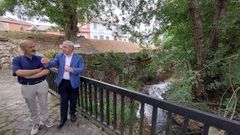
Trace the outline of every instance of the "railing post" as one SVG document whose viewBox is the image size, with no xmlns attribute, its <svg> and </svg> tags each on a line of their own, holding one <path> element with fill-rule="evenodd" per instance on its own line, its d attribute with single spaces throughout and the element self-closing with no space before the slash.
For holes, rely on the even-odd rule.
<svg viewBox="0 0 240 135">
<path fill-rule="evenodd" d="M 184 119 L 184 126 L 183 124 L 181 135 L 185 135 L 186 133 L 187 132 L 189 119 L 188 116 L 185 116 Z"/>
<path fill-rule="evenodd" d="M 125 96 L 121 95 L 121 115 L 120 128 L 121 135 L 125 134 L 124 133 L 124 127 L 125 129 L 124 124 L 124 97 Z"/>
<path fill-rule="evenodd" d="M 106 90 L 106 121 L 108 126 L 110 122 L 110 108 L 109 105 L 110 107 L 109 103 L 110 101 L 109 96 L 109 92 L 110 91 Z"/>
<path fill-rule="evenodd" d="M 141 102 L 140 115 L 140 124 L 139 122 L 140 126 L 139 131 L 139 135 L 143 135 L 143 131 L 144 121 L 144 117 L 145 103 L 143 102 Z"/>
<path fill-rule="evenodd" d="M 84 109 L 84 105 L 83 92 L 83 82 L 81 82 L 80 86 L 80 90 L 81 102 L 81 107 L 83 111 Z"/>
<path fill-rule="evenodd" d="M 88 95 L 87 82 L 85 80 L 84 84 L 84 88 L 85 98 L 85 109 L 88 114 Z"/>
<path fill-rule="evenodd" d="M 157 116 L 158 111 L 157 107 L 153 106 L 152 116 L 152 120 L 151 131 L 151 135 L 155 135 L 156 134 L 156 130 Z"/>
<path fill-rule="evenodd" d="M 172 112 L 168 111 L 167 116 L 167 120 L 166 131 L 166 135 L 170 135 L 171 134 L 171 130 L 172 118 Z"/>
<path fill-rule="evenodd" d="M 208 124 L 204 124 L 203 133 L 203 135 L 208 135 L 209 127 L 209 125 Z"/>
<path fill-rule="evenodd" d="M 80 89 L 80 86 L 78 89 L 77 102 L 78 103 L 77 106 L 80 107 L 81 107 L 80 100 L 80 93 L 79 95 L 80 91 L 79 93 Z"/>
<path fill-rule="evenodd" d="M 89 86 L 89 103 L 90 115 L 94 114 L 92 112 L 92 89 L 91 84 L 87 85 Z"/>
<path fill-rule="evenodd" d="M 94 84 L 94 100 L 95 104 L 94 102 L 95 106 L 95 117 L 97 120 L 98 116 L 98 104 L 97 95 L 98 91 L 97 93 L 97 88 Z"/>
<path fill-rule="evenodd" d="M 100 88 L 100 119 L 102 123 L 104 120 L 104 110 L 103 97 L 103 90 L 104 89 Z"/>
<path fill-rule="evenodd" d="M 129 129 L 129 134 L 132 135 L 133 135 L 133 128 L 134 116 L 135 118 L 134 113 L 134 101 L 131 97 L 130 102 L 130 122 L 129 126 L 130 124 Z"/>
<path fill-rule="evenodd" d="M 116 129 L 117 125 L 117 109 L 116 111 L 117 107 L 116 109 L 117 103 L 117 99 L 116 92 L 114 92 L 113 95 L 113 128 Z"/>
</svg>

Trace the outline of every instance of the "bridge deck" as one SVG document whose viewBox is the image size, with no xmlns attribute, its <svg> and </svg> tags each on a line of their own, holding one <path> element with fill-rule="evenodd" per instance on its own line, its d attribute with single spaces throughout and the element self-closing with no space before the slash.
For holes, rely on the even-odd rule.
<svg viewBox="0 0 240 135">
<path fill-rule="evenodd" d="M 12 74 L 10 70 L 9 70 L 0 71 L 0 127 L 0 135 L 25 135 L 30 133 L 31 127 L 28 110 L 20 91 L 20 85 L 16 82 L 16 78 L 11 76 L 11 74 Z M 40 133 L 38 134 L 43 135 L 76 135 L 80 133 L 82 134 L 80 135 L 102 135 L 106 134 L 101 131 L 101 130 L 84 118 L 78 112 L 78 121 L 72 124 L 69 120 L 67 122 L 65 126 L 60 130 L 58 130 L 56 126 L 58 124 L 59 118 L 59 101 L 56 97 L 49 94 L 48 103 L 49 101 L 49 111 L 50 119 L 54 122 L 55 126 L 51 128 L 41 127 Z"/>
</svg>

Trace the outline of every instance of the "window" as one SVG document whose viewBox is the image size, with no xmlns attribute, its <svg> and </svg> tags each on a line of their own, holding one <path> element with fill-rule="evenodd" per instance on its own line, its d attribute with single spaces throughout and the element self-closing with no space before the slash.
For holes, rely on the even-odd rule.
<svg viewBox="0 0 240 135">
<path fill-rule="evenodd" d="M 98 39 L 98 36 L 94 36 L 94 39 Z"/>
<path fill-rule="evenodd" d="M 104 38 L 104 36 L 102 35 L 100 35 L 100 39 L 103 40 Z"/>
<path fill-rule="evenodd" d="M 106 40 L 109 40 L 109 37 L 107 35 Z"/>
<path fill-rule="evenodd" d="M 94 23 L 94 28 L 96 31 L 97 27 L 97 23 Z"/>
</svg>

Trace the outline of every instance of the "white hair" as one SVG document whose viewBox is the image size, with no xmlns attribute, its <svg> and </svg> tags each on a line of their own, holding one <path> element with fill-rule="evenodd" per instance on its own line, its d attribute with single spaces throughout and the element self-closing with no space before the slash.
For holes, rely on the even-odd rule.
<svg viewBox="0 0 240 135">
<path fill-rule="evenodd" d="M 65 44 L 69 46 L 70 47 L 74 48 L 74 43 L 71 41 L 67 40 L 65 41 L 64 41 L 62 45 Z"/>
</svg>

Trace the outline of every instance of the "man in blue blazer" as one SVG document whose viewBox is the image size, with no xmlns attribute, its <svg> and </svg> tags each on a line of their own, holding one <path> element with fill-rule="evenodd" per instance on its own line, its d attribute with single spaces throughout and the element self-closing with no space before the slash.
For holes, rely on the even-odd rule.
<svg viewBox="0 0 240 135">
<path fill-rule="evenodd" d="M 75 53 L 73 53 L 74 49 L 74 45 L 73 42 L 69 41 L 64 41 L 62 45 L 61 44 L 63 53 L 60 54 L 55 57 L 52 61 L 48 61 L 48 59 L 44 58 L 40 61 L 49 68 L 56 66 L 58 66 L 58 72 L 57 77 L 55 81 L 58 87 L 59 92 L 60 96 L 60 108 L 61 118 L 60 122 L 58 126 L 59 129 L 63 127 L 67 119 L 68 109 L 68 103 L 70 100 L 70 111 L 71 121 L 74 122 L 78 119 L 77 118 L 75 114 L 76 110 L 77 99 L 79 86 L 80 84 L 80 75 L 84 70 L 84 65 L 83 58 L 79 55 Z"/>
</svg>

